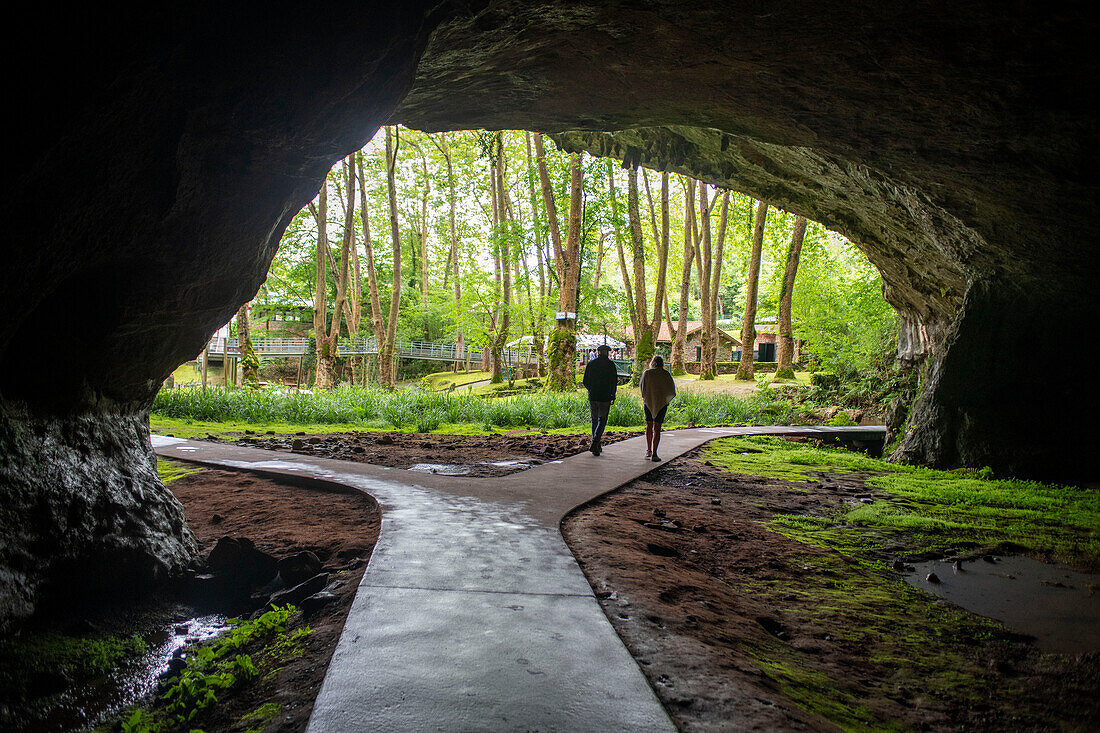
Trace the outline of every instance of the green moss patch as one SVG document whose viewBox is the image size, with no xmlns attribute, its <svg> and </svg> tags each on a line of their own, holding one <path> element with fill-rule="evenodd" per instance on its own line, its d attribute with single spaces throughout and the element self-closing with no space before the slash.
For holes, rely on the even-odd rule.
<svg viewBox="0 0 1100 733">
<path fill-rule="evenodd" d="M 766 437 L 715 440 L 704 450 L 702 458 L 733 473 L 811 484 L 828 475 L 857 475 L 873 490 L 873 502 L 856 504 L 823 516 L 780 515 L 773 522 L 775 530 L 807 544 L 842 549 L 883 547 L 895 544 L 906 544 L 915 555 L 959 550 L 974 552 L 1001 550 L 1008 545 L 1016 551 L 1041 558 L 1054 558 L 1086 566 L 1100 566 L 1100 494 L 1075 487 L 1008 479 L 993 479 L 987 470 L 950 472 L 893 464 L 861 454 Z"/>
</svg>

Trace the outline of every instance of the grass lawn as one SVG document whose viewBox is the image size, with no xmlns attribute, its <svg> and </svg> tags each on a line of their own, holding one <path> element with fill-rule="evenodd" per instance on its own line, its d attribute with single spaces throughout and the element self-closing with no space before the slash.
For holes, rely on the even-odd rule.
<svg viewBox="0 0 1100 733">
<path fill-rule="evenodd" d="M 762 386 L 768 385 L 776 387 L 785 386 L 810 386 L 810 372 L 796 372 L 795 380 L 787 380 L 775 382 L 773 374 L 757 373 L 754 381 L 747 381 L 737 380 L 734 374 L 724 374 L 718 375 L 712 380 L 700 380 L 697 375 L 688 374 L 675 377 L 678 389 L 709 394 L 724 393 L 745 396 L 757 390 Z"/>
</svg>

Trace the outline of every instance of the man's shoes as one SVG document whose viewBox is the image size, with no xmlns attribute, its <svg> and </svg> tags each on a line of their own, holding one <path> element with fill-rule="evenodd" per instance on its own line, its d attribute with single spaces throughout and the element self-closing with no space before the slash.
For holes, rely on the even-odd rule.
<svg viewBox="0 0 1100 733">
<path fill-rule="evenodd" d="M 662 460 L 661 459 L 658 455 L 654 454 L 653 453 L 651 460 L 654 462 L 659 462 Z"/>
<path fill-rule="evenodd" d="M 652 455 L 652 451 L 649 449 L 647 449 L 645 453 L 645 457 L 649 459 Z"/>
<path fill-rule="evenodd" d="M 599 456 L 601 454 L 602 450 L 600 445 L 593 443 L 590 449 L 591 453 L 595 456 Z"/>
</svg>

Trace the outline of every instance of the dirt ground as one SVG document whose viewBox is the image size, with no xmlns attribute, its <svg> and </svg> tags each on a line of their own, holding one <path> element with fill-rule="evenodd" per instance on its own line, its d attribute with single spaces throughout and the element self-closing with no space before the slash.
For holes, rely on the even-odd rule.
<svg viewBox="0 0 1100 733">
<path fill-rule="evenodd" d="M 845 592 L 844 578 L 868 573 L 836 552 L 795 542 L 762 526 L 776 513 L 818 513 L 875 495 L 859 477 L 824 477 L 813 492 L 781 481 L 732 475 L 708 464 L 696 454 L 665 463 L 653 473 L 587 505 L 568 517 L 562 527 L 604 610 L 681 730 L 704 731 L 756 729 L 781 731 L 902 728 L 921 730 L 1094 730 L 1100 720 L 1100 658 L 1094 654 L 1073 658 L 1041 654 L 1012 633 L 990 632 L 988 623 L 924 596 L 901 611 L 925 619 L 953 618 L 949 632 L 918 639 L 932 659 L 891 656 L 891 646 L 867 640 L 881 631 L 855 629 L 862 619 L 829 608 L 822 592 Z M 305 654 L 268 681 L 222 701 L 216 718 L 203 721 L 204 730 L 233 730 L 233 722 L 265 701 L 278 701 L 284 709 L 265 731 L 303 731 L 363 569 L 360 560 L 368 557 L 380 526 L 377 504 L 362 495 L 324 492 L 280 484 L 244 473 L 206 470 L 170 484 L 185 507 L 189 524 L 207 550 L 223 535 L 250 537 L 260 549 L 281 556 L 309 548 L 346 579 L 335 601 L 313 620 Z M 243 436 L 240 443 L 404 468 L 415 463 L 475 464 L 476 475 L 498 475 L 497 467 L 476 462 L 511 460 L 541 463 L 586 449 L 584 436 L 552 436 L 518 430 L 513 435 L 482 437 L 364 434 L 290 437 Z M 942 686 L 942 677 L 958 673 L 958 689 Z M 880 614 L 872 598 L 863 614 Z"/>
<path fill-rule="evenodd" d="M 836 593 L 845 593 L 845 574 L 874 580 L 889 572 L 865 567 L 833 551 L 796 542 L 762 526 L 776 513 L 819 513 L 874 495 L 859 477 L 826 478 L 814 492 L 783 481 L 734 475 L 687 455 L 573 513 L 563 524 L 564 533 L 608 616 L 681 730 L 811 730 L 909 728 L 916 730 L 1096 730 L 1100 720 L 1100 657 L 1094 653 L 1068 657 L 1039 653 L 1025 641 L 959 609 L 899 585 L 887 594 L 910 599 L 900 613 L 918 621 L 911 627 L 891 622 L 894 600 L 869 597 L 858 606 L 836 602 Z M 924 633 L 902 658 L 896 655 L 904 640 L 888 637 Z"/>
<path fill-rule="evenodd" d="M 587 450 L 590 444 L 589 437 L 582 435 L 557 435 L 527 430 L 514 430 L 501 435 L 483 436 L 460 436 L 389 432 L 381 433 L 367 432 L 346 434 L 278 436 L 271 434 L 245 435 L 231 442 L 235 444 L 406 469 L 419 464 L 433 464 L 441 466 L 464 466 L 463 475 L 474 477 L 491 477 L 505 475 Z M 637 431 L 606 432 L 602 443 L 606 445 L 638 435 Z M 513 465 L 492 465 L 498 461 Z"/>
<path fill-rule="evenodd" d="M 242 472 L 205 469 L 172 482 L 169 487 L 184 506 L 187 522 L 207 553 L 222 536 L 251 538 L 258 549 L 280 558 L 307 550 L 314 552 L 341 586 L 332 589 L 337 598 L 308 620 L 312 633 L 306 637 L 305 654 L 292 660 L 271 680 L 264 679 L 233 694 L 220 696 L 216 714 L 202 721 L 204 730 L 230 730 L 240 718 L 270 700 L 281 704 L 282 712 L 263 729 L 268 732 L 304 730 L 352 601 L 380 530 L 380 511 L 375 500 L 359 492 L 338 492 L 279 482 Z"/>
</svg>

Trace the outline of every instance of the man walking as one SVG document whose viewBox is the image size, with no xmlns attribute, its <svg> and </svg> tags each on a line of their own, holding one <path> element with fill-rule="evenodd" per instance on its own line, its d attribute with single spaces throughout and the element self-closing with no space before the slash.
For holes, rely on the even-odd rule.
<svg viewBox="0 0 1100 733">
<path fill-rule="evenodd" d="M 618 378 L 615 364 L 609 359 L 610 347 L 604 343 L 598 347 L 596 358 L 588 362 L 584 370 L 583 383 L 588 392 L 590 407 L 592 430 L 591 452 L 598 457 L 602 451 L 602 437 L 606 426 L 611 405 L 615 398 Z"/>
</svg>

